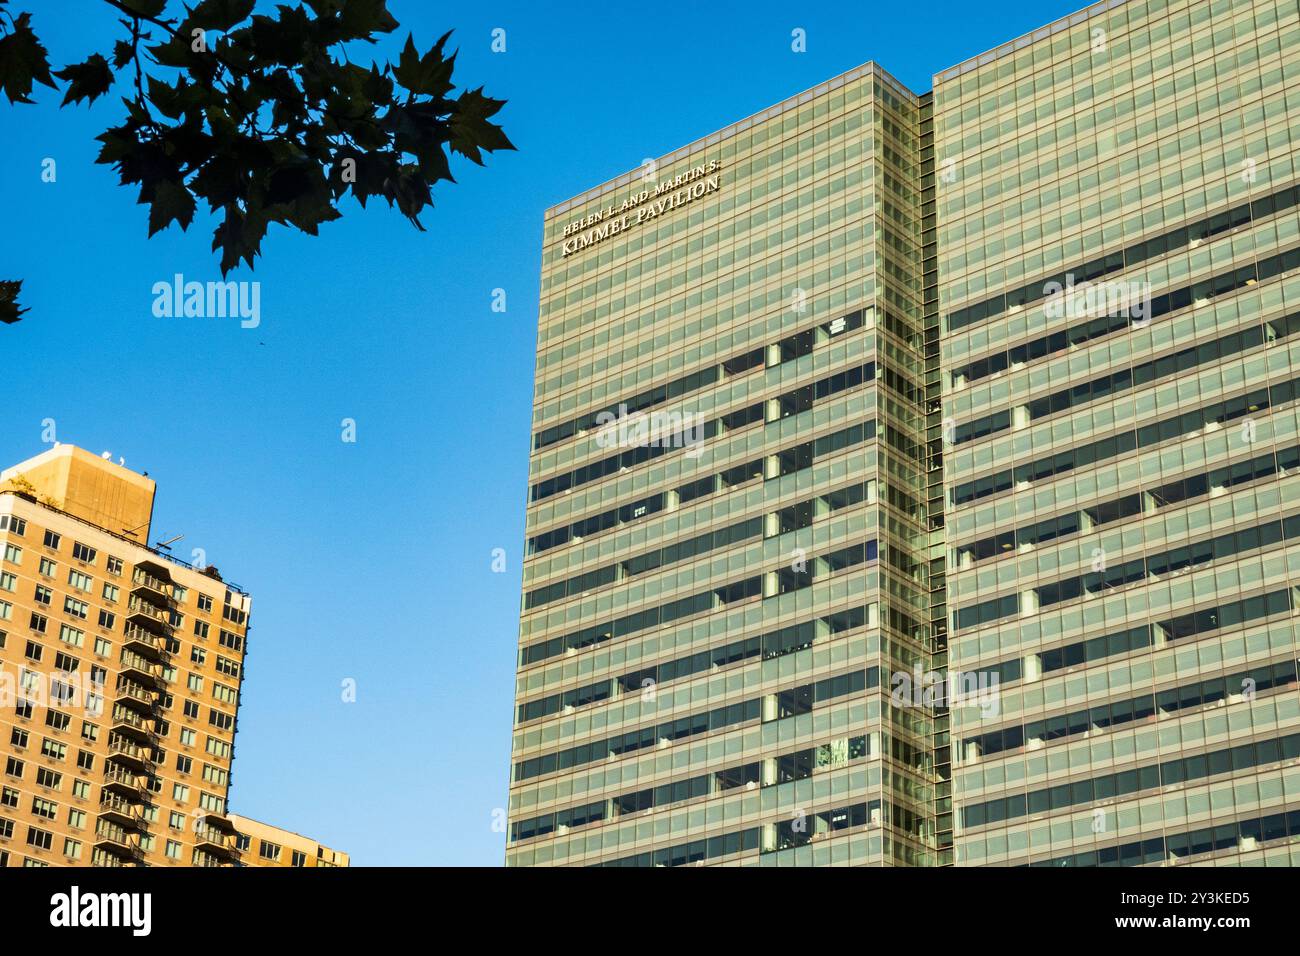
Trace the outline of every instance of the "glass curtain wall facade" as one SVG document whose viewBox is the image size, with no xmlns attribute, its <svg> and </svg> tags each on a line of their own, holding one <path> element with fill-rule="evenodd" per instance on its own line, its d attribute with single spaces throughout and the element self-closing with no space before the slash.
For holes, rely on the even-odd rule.
<svg viewBox="0 0 1300 956">
<path fill-rule="evenodd" d="M 546 218 L 507 861 L 513 865 L 678 865 L 686 863 L 930 863 L 936 860 L 931 716 L 927 709 L 891 706 L 888 674 L 929 671 L 922 257 L 918 98 L 870 64 L 553 209 Z"/>
<path fill-rule="evenodd" d="M 1296 2 L 1151 2 L 1102 3 L 935 76 L 933 93 L 915 95 L 871 63 L 547 211 L 545 230 L 507 851 L 508 865 L 1054 865 L 1291 862 L 1289 840 L 1300 832 L 1294 573 L 1300 554 L 1300 417 L 1300 334 L 1300 11 Z"/>
<path fill-rule="evenodd" d="M 1300 781 L 1295 617 L 1300 569 L 1300 416 L 1300 250 L 1297 184 L 1300 180 L 1300 12 L 1295 1 L 1202 2 L 1102 4 L 936 78 L 934 100 L 944 413 L 951 430 L 945 456 L 950 668 L 1000 677 L 1000 713 L 955 705 L 951 727 L 958 864 L 1129 865 L 1171 862 L 1299 863 Z"/>
</svg>

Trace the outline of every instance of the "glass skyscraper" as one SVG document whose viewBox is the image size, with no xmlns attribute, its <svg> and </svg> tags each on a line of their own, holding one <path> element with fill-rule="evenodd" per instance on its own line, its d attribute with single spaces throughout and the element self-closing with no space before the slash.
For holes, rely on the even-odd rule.
<svg viewBox="0 0 1300 956">
<path fill-rule="evenodd" d="M 1300 326 L 1297 145 L 1300 141 L 1300 9 L 1292 2 L 1216 3 L 1103 3 L 935 76 L 933 92 L 917 95 L 870 63 L 552 208 L 546 215 L 507 852 L 509 865 L 937 865 L 1290 861 L 1290 834 L 1300 835 L 1300 756 L 1291 544 L 1300 533 L 1300 450 L 1290 332 Z"/>
</svg>

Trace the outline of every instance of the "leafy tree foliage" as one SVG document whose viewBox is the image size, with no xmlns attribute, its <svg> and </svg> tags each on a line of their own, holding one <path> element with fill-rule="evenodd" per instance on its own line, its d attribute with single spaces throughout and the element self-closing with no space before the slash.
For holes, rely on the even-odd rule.
<svg viewBox="0 0 1300 956">
<path fill-rule="evenodd" d="M 102 144 L 97 161 L 115 168 L 123 185 L 138 188 L 138 202 L 147 205 L 149 236 L 175 223 L 187 230 L 202 200 L 219 220 L 213 239 L 223 276 L 242 261 L 252 268 L 269 225 L 276 222 L 315 236 L 320 225 L 340 217 L 339 203 L 349 192 L 361 206 L 378 196 L 423 230 L 419 215 L 432 203 L 431 186 L 453 179 L 450 163 L 453 152 L 483 166 L 484 154 L 514 148 L 501 127 L 490 120 L 505 103 L 484 95 L 482 88 L 457 91 L 452 79 L 456 54 L 447 52 L 448 33 L 422 54 L 409 35 L 396 63 L 357 65 L 348 58 L 349 44 L 370 43 L 400 27 L 383 0 L 308 0 L 255 15 L 255 0 L 202 0 L 192 7 L 167 0 L 102 0 L 118 12 L 124 35 L 82 61 L 54 71 L 28 12 L 14 13 L 0 0 L 0 89 L 12 104 L 31 104 L 34 86 L 63 87 L 62 106 L 93 102 L 116 86 L 126 111 L 121 122 L 96 137 Z M 0 322 L 18 321 L 20 282 L 0 282 Z"/>
</svg>

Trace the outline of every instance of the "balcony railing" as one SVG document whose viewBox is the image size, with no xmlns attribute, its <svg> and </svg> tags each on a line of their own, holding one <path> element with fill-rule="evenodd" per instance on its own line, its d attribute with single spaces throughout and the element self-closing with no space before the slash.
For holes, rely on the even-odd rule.
<svg viewBox="0 0 1300 956">
<path fill-rule="evenodd" d="M 100 814 L 112 813 L 128 819 L 132 826 L 139 826 L 144 822 L 145 806 L 138 802 L 123 797 L 119 794 L 109 791 L 104 791 L 101 796 L 100 805 Z"/>
<path fill-rule="evenodd" d="M 152 692 L 138 683 L 127 678 L 119 678 L 113 697 L 117 700 L 130 701 L 153 710 L 160 703 Z"/>
<path fill-rule="evenodd" d="M 199 823 L 194 828 L 195 844 L 210 847 L 224 856 L 235 859 L 240 855 L 237 846 L 237 835 L 232 832 L 225 832 L 207 824 Z"/>
<path fill-rule="evenodd" d="M 127 865 L 119 857 L 102 849 L 97 848 L 92 851 L 91 861 L 91 865 L 95 867 L 123 867 Z"/>
<path fill-rule="evenodd" d="M 157 741 L 154 719 L 143 717 L 135 711 L 120 704 L 114 704 L 111 716 L 111 722 L 115 729 L 124 730 L 140 734 L 152 744 Z"/>
<path fill-rule="evenodd" d="M 132 590 L 144 589 L 159 595 L 167 605 L 173 604 L 174 595 L 171 583 L 164 580 L 137 567 L 132 576 Z"/>
<path fill-rule="evenodd" d="M 145 650 L 156 659 L 164 664 L 169 662 L 170 658 L 165 637 L 128 620 L 124 626 L 124 634 L 125 644 L 132 645 Z"/>
<path fill-rule="evenodd" d="M 134 616 L 139 615 L 157 622 L 165 626 L 170 627 L 171 616 L 169 611 L 141 598 L 138 594 L 132 594 L 128 601 L 128 612 Z"/>
<path fill-rule="evenodd" d="M 138 744 L 119 734 L 110 734 L 108 741 L 108 749 L 110 756 L 115 756 L 147 764 L 152 762 L 153 753 L 152 748 L 143 747 Z"/>
</svg>

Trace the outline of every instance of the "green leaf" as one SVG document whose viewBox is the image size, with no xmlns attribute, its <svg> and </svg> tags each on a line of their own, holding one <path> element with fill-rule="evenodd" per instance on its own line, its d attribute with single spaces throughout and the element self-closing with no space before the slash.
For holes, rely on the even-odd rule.
<svg viewBox="0 0 1300 956">
<path fill-rule="evenodd" d="M 134 51 L 131 43 L 124 40 L 119 40 L 114 43 L 113 64 L 114 69 L 119 69 L 133 61 Z"/>
<path fill-rule="evenodd" d="M 374 42 L 370 35 L 375 32 L 390 33 L 400 25 L 386 9 L 386 0 L 345 0 L 342 10 L 339 16 L 345 39 L 364 39 L 368 42 Z"/>
<path fill-rule="evenodd" d="M 119 0 L 121 6 L 130 12 L 145 17 L 158 17 L 166 7 L 167 0 Z"/>
<path fill-rule="evenodd" d="M 57 77 L 70 82 L 60 106 L 79 102 L 84 99 L 89 103 L 106 93 L 114 80 L 114 75 L 106 59 L 97 52 L 80 64 L 72 64 L 53 74 Z"/>
<path fill-rule="evenodd" d="M 188 228 L 195 214 L 195 201 L 184 184 L 166 180 L 157 183 L 154 189 L 149 216 L 149 237 L 169 226 L 173 222 L 178 222 L 183 231 Z"/>
<path fill-rule="evenodd" d="M 22 280 L 0 280 L 0 323 L 11 324 L 20 321 L 22 314 L 29 310 L 19 307 L 17 298 L 21 291 Z"/>
<path fill-rule="evenodd" d="M 22 13 L 15 18 L 12 32 L 0 39 L 0 86 L 11 103 L 29 104 L 33 102 L 29 97 L 34 81 L 57 89 L 50 74 L 47 51 L 30 27 L 30 14 Z"/>
<path fill-rule="evenodd" d="M 393 69 L 393 76 L 404 87 L 415 94 L 424 94 L 437 98 L 442 97 L 453 88 L 451 77 L 454 69 L 455 55 L 443 59 L 443 47 L 451 33 L 447 33 L 423 56 L 419 55 L 410 34 L 400 56 L 398 66 Z"/>
<path fill-rule="evenodd" d="M 184 26 L 191 29 L 195 27 L 207 30 L 215 30 L 224 33 L 247 18 L 252 12 L 256 0 L 202 0 L 187 17 Z M 182 31 L 188 34 L 190 30 L 186 29 Z"/>
<path fill-rule="evenodd" d="M 488 121 L 488 117 L 493 116 L 505 105 L 504 101 L 485 96 L 480 89 L 465 91 L 457 100 L 457 107 L 450 120 L 452 136 L 450 143 L 452 149 L 480 165 L 484 164 L 479 150 L 490 152 L 516 149 L 501 127 Z"/>
</svg>

